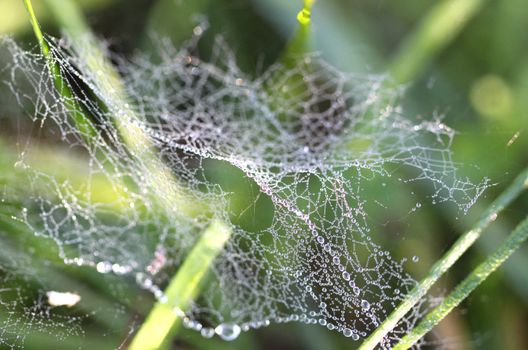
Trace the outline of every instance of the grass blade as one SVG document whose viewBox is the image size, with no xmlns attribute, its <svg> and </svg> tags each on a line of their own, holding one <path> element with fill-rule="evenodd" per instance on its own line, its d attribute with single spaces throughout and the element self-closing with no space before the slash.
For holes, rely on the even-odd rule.
<svg viewBox="0 0 528 350">
<path fill-rule="evenodd" d="M 200 239 L 190 252 L 165 291 L 166 298 L 165 302 L 158 301 L 128 348 L 131 350 L 147 350 L 160 348 L 164 343 L 171 332 L 179 325 L 178 321 L 179 319 L 176 310 L 185 310 L 190 302 L 196 297 L 199 291 L 201 282 L 206 274 L 210 265 L 214 259 L 222 249 L 225 243 L 230 238 L 230 230 L 226 225 L 219 221 L 215 221 L 205 230 Z"/>
<path fill-rule="evenodd" d="M 397 350 L 403 350 L 409 348 L 427 333 L 456 307 L 493 272 L 513 254 L 528 238 L 528 217 L 520 223 L 501 246 L 472 272 L 464 281 L 460 283 L 450 295 L 444 299 L 442 303 L 431 312 L 408 334 L 392 349 Z"/>
<path fill-rule="evenodd" d="M 421 299 L 429 290 L 433 285 L 475 242 L 479 238 L 483 232 L 497 217 L 500 212 L 521 194 L 524 190 L 528 188 L 528 169 L 525 169 L 512 183 L 491 205 L 482 215 L 480 219 L 473 228 L 465 233 L 457 240 L 446 254 L 434 264 L 426 277 L 409 293 L 405 299 L 369 337 L 364 341 L 358 350 L 373 350 L 384 338 L 398 323 Z"/>
<path fill-rule="evenodd" d="M 97 138 L 97 131 L 89 119 L 78 105 L 73 97 L 73 93 L 67 83 L 63 78 L 59 67 L 53 56 L 41 30 L 34 11 L 31 0 L 24 0 L 24 3 L 29 14 L 31 24 L 35 35 L 42 53 L 46 60 L 52 77 L 53 77 L 55 86 L 59 93 L 64 99 L 65 104 L 74 120 L 77 129 L 81 135 L 89 143 L 91 143 L 93 138 Z"/>
</svg>

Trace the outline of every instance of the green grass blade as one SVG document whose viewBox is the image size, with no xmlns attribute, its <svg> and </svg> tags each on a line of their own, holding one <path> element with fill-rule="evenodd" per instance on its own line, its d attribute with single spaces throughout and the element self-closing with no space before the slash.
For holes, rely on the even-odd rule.
<svg viewBox="0 0 528 350">
<path fill-rule="evenodd" d="M 415 306 L 434 284 L 475 242 L 481 235 L 486 228 L 494 221 L 504 208 L 513 202 L 524 190 L 528 188 L 528 169 L 525 169 L 513 182 L 491 205 L 482 215 L 480 219 L 472 229 L 466 232 L 457 240 L 446 254 L 434 264 L 426 277 L 409 293 L 405 299 L 369 337 L 364 341 L 358 350 L 372 350 L 380 343 L 389 332 L 393 330 L 401 319 Z"/>
<path fill-rule="evenodd" d="M 500 247 L 482 263 L 467 277 L 455 289 L 449 296 L 444 299 L 442 303 L 431 312 L 408 334 L 392 349 L 396 350 L 402 350 L 410 348 L 413 344 L 425 335 L 457 306 L 475 289 L 493 272 L 505 262 L 528 238 L 528 218 L 519 224 Z"/>
<path fill-rule="evenodd" d="M 165 291 L 165 295 L 167 299 L 165 302 L 158 301 L 130 345 L 129 350 L 147 350 L 160 348 L 164 343 L 172 330 L 177 327 L 179 318 L 175 310 L 185 310 L 190 302 L 196 297 L 199 291 L 201 282 L 206 274 L 211 264 L 214 259 L 222 249 L 225 243 L 230 238 L 230 229 L 226 225 L 219 221 L 215 221 L 205 230 L 200 239 L 190 252 Z"/>
<path fill-rule="evenodd" d="M 89 119 L 75 101 L 73 94 L 68 84 L 63 78 L 61 74 L 60 68 L 54 59 L 53 56 L 41 30 L 34 11 L 31 0 L 24 0 L 24 3 L 29 14 L 31 24 L 35 35 L 38 41 L 41 51 L 47 62 L 52 77 L 53 77 L 55 86 L 59 93 L 64 98 L 64 102 L 70 113 L 70 114 L 74 121 L 77 129 L 83 138 L 88 142 L 97 137 L 97 131 Z"/>
<path fill-rule="evenodd" d="M 29 14 L 30 18 L 30 22 L 32 26 L 35 35 L 37 39 L 42 52 L 44 56 L 49 57 L 50 53 L 49 52 L 49 48 L 45 40 L 39 24 L 35 15 L 32 4 L 30 0 L 24 0 L 24 3 Z"/>
<path fill-rule="evenodd" d="M 403 45 L 393 61 L 391 69 L 392 75 L 397 82 L 407 82 L 415 78 L 429 60 L 445 47 L 452 40 L 483 6 L 487 0 L 444 0 L 434 5 L 433 9 L 424 17 L 419 26 L 410 36 Z"/>
</svg>

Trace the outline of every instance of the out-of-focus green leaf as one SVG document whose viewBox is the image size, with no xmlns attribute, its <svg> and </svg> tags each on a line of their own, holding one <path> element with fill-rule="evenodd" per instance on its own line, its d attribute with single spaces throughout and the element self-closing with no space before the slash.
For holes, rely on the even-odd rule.
<svg viewBox="0 0 528 350">
<path fill-rule="evenodd" d="M 159 0 L 148 15 L 143 48 L 156 53 L 156 38 L 169 38 L 175 46 L 179 47 L 193 35 L 200 34 L 201 38 L 198 46 L 201 58 L 207 60 L 211 53 L 211 47 L 219 36 L 227 41 L 227 45 L 235 54 L 238 66 L 245 72 L 249 74 L 255 74 L 276 61 L 285 45 L 286 39 L 278 35 L 274 27 L 260 16 L 256 9 L 249 1 L 215 0 L 179 1 Z"/>
<path fill-rule="evenodd" d="M 27 18 L 23 3 L 21 0 L 0 0 L 0 34 L 21 34 L 30 30 L 31 26 Z M 99 10 L 116 2 L 118 0 L 78 0 L 79 6 L 86 10 Z M 35 11 L 39 13 L 39 19 L 43 22 L 47 22 L 51 20 L 51 16 L 41 1 L 35 1 Z"/>
</svg>

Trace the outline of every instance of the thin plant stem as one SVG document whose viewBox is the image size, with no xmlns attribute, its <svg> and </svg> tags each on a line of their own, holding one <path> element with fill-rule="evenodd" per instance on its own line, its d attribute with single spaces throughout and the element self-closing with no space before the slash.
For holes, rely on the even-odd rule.
<svg viewBox="0 0 528 350">
<path fill-rule="evenodd" d="M 422 299 L 434 284 L 475 242 L 481 235 L 486 228 L 494 221 L 504 208 L 514 201 L 524 190 L 528 188 L 528 168 L 519 174 L 512 184 L 499 196 L 481 216 L 473 228 L 465 233 L 458 239 L 444 256 L 435 263 L 425 278 L 414 288 L 391 314 L 387 318 L 362 344 L 358 350 L 371 350 L 384 340 L 385 336 L 395 328 L 400 320 Z"/>
<path fill-rule="evenodd" d="M 471 272 L 471 274 L 462 281 L 449 296 L 444 299 L 443 302 L 427 315 L 410 333 L 403 337 L 393 350 L 404 350 L 409 348 L 427 333 L 456 307 L 492 273 L 506 261 L 528 238 L 528 218 L 525 218 L 508 237 L 500 247 L 481 264 Z"/>
<path fill-rule="evenodd" d="M 297 57 L 311 51 L 312 47 L 312 31 L 311 27 L 312 19 L 311 17 L 312 13 L 312 8 L 316 1 L 317 0 L 304 0 L 303 7 L 297 14 L 297 20 L 299 24 L 295 30 L 292 37 L 288 42 L 282 54 L 280 61 L 283 64 L 288 67 L 295 65 Z"/>
</svg>

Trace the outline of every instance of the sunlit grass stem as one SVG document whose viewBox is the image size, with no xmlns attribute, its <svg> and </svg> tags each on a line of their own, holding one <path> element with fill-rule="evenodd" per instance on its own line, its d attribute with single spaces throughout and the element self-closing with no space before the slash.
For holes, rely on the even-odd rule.
<svg viewBox="0 0 528 350">
<path fill-rule="evenodd" d="M 204 278 L 213 260 L 219 253 L 230 236 L 230 228 L 220 221 L 215 221 L 205 230 L 200 239 L 190 252 L 164 292 L 167 301 L 157 302 L 131 343 L 129 350 L 148 350 L 159 349 L 167 339 L 170 333 L 175 331 L 179 324 L 177 311 L 185 310 L 190 302 L 195 299 L 200 289 L 200 285 Z"/>
</svg>

